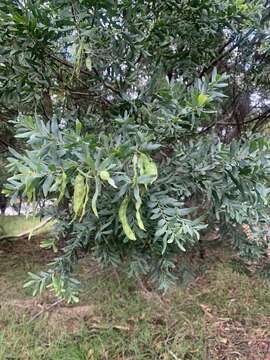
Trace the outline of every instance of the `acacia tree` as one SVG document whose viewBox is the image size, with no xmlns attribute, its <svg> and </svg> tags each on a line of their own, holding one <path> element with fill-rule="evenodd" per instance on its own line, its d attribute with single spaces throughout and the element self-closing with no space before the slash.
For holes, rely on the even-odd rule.
<svg viewBox="0 0 270 360">
<path fill-rule="evenodd" d="M 42 247 L 58 249 L 60 255 L 51 263 L 48 271 L 32 274 L 28 285 L 33 285 L 35 294 L 50 285 L 59 297 L 66 297 L 71 301 L 77 301 L 78 282 L 72 277 L 73 266 L 81 250 L 91 251 L 102 265 L 120 266 L 133 276 L 145 276 L 164 290 L 176 280 L 178 255 L 188 252 L 198 245 L 201 233 L 216 225 L 219 229 L 225 242 L 227 238 L 241 254 L 257 261 L 265 255 L 268 245 L 268 182 L 270 171 L 268 139 L 257 133 L 249 133 L 246 124 L 254 121 L 248 116 L 267 116 L 263 110 L 240 112 L 239 97 L 249 78 L 248 101 L 261 83 L 255 75 L 261 65 L 267 68 L 267 54 L 262 62 L 255 53 L 267 53 L 267 33 L 264 29 L 268 22 L 267 4 L 262 1 L 220 0 L 149 1 L 73 0 L 37 1 L 4 1 L 0 5 L 0 32 L 2 41 L 0 71 L 0 116 L 11 119 L 16 131 L 16 137 L 25 143 L 25 152 L 10 149 L 9 168 L 11 175 L 5 190 L 14 201 L 21 193 L 30 203 L 44 198 L 51 200 L 52 205 L 43 211 L 57 219 L 56 237 L 43 243 Z M 268 88 L 264 83 L 264 96 Z"/>
</svg>

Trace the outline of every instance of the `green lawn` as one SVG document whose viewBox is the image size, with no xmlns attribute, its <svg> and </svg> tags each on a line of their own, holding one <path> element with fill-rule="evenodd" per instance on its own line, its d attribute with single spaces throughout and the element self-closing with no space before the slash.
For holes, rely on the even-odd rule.
<svg viewBox="0 0 270 360">
<path fill-rule="evenodd" d="M 11 245 L 0 246 L 0 360 L 37 360 L 41 359 L 48 360 L 135 360 L 158 359 L 169 360 L 182 359 L 213 360 L 217 359 L 252 360 L 269 359 L 270 351 L 270 294 L 269 285 L 261 280 L 234 273 L 228 263 L 223 263 L 214 253 L 209 255 L 205 273 L 187 288 L 178 288 L 162 298 L 151 291 L 140 290 L 136 284 L 128 278 L 109 271 L 100 271 L 91 258 L 85 258 L 81 261 L 80 272 L 84 290 L 81 296 L 81 301 L 77 306 L 58 305 L 29 323 L 30 319 L 37 313 L 55 301 L 50 294 L 45 294 L 42 298 L 30 299 L 29 290 L 22 289 L 22 284 L 25 279 L 27 271 L 41 269 L 51 257 L 50 252 L 44 251 L 40 254 L 38 242 L 31 243 L 27 240 Z"/>
</svg>

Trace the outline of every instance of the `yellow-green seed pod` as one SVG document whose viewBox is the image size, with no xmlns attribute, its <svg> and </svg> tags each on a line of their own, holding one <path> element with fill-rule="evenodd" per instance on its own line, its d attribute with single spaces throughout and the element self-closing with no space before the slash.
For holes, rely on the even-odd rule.
<svg viewBox="0 0 270 360">
<path fill-rule="evenodd" d="M 85 214 L 87 203 L 88 201 L 90 188 L 88 182 L 86 178 L 85 187 L 85 196 L 83 205 L 81 214 L 80 221 L 81 221 Z"/>
<path fill-rule="evenodd" d="M 81 212 L 82 213 L 84 202 L 86 192 L 85 179 L 81 174 L 78 174 L 75 179 L 74 189 L 73 200 L 73 208 L 75 215 L 76 216 L 80 216 Z"/>
<path fill-rule="evenodd" d="M 157 179 L 158 173 L 157 167 L 154 161 L 144 153 L 140 153 L 138 164 L 140 171 L 141 175 L 149 176 L 153 178 L 154 179 L 150 182 L 152 183 Z"/>
<path fill-rule="evenodd" d="M 136 185 L 134 188 L 134 196 L 136 201 L 135 205 L 136 211 L 136 217 L 139 228 L 145 231 L 145 229 L 141 216 L 140 210 L 142 202 L 140 195 L 140 189 L 139 185 Z"/>
<path fill-rule="evenodd" d="M 110 177 L 110 175 L 108 171 L 106 170 L 102 170 L 102 172 L 101 170 L 99 174 L 101 179 L 101 180 L 106 181 L 108 181 Z"/>
<path fill-rule="evenodd" d="M 136 240 L 136 237 L 134 233 L 130 227 L 128 223 L 127 214 L 127 209 L 129 201 L 129 197 L 127 195 L 121 204 L 121 205 L 119 209 L 119 218 L 123 228 L 123 230 L 126 236 L 131 240 Z"/>
<path fill-rule="evenodd" d="M 60 203 L 64 196 L 67 183 L 67 176 L 65 172 L 63 170 L 62 174 L 60 186 L 60 193 L 58 198 L 57 203 Z"/>
<path fill-rule="evenodd" d="M 136 209 L 136 217 L 138 224 L 138 225 L 140 228 L 141 229 L 145 231 L 145 227 L 142 220 L 140 210 L 138 209 Z"/>
</svg>

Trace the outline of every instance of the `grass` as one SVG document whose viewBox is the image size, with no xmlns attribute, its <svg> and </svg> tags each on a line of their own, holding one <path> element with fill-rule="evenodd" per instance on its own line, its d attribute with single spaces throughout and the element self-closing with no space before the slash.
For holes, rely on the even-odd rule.
<svg viewBox="0 0 270 360">
<path fill-rule="evenodd" d="M 9 235 L 16 236 L 20 234 L 31 230 L 41 224 L 41 222 L 40 218 L 31 216 L 27 217 L 23 216 L 0 216 L 0 228 L 1 232 L 0 236 L 8 234 Z M 51 224 L 49 223 L 42 228 L 37 233 L 49 231 Z"/>
<path fill-rule="evenodd" d="M 22 285 L 27 271 L 43 268 L 51 255 L 45 251 L 40 255 L 38 245 L 24 241 L 18 244 L 2 246 L 0 256 L 0 360 L 42 360 L 140 360 L 153 359 L 172 360 L 179 359 L 213 360 L 218 359 L 237 360 L 252 360 L 269 359 L 270 351 L 270 294 L 269 285 L 256 278 L 252 278 L 233 272 L 228 262 L 222 262 L 210 253 L 205 273 L 186 288 L 175 289 L 164 297 L 159 297 L 152 293 L 139 290 L 136 284 L 126 277 L 109 271 L 100 271 L 90 258 L 83 258 L 79 271 L 84 288 L 79 305 L 73 307 L 62 305 L 54 308 L 33 321 L 28 321 L 47 304 L 54 301 L 49 294 L 33 301 Z"/>
</svg>

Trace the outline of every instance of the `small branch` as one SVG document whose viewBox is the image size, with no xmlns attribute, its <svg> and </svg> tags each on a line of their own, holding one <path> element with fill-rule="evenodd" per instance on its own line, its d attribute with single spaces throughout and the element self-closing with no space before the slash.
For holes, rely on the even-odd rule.
<svg viewBox="0 0 270 360">
<path fill-rule="evenodd" d="M 254 131 L 261 125 L 265 122 L 267 121 L 268 117 L 259 117 L 257 121 L 252 129 L 252 131 Z"/>
<path fill-rule="evenodd" d="M 73 69 L 74 67 L 74 65 L 68 61 L 64 59 L 58 57 L 58 56 L 50 54 L 48 54 L 49 57 L 55 61 L 65 66 L 71 68 L 69 69 Z M 81 68 L 80 71 L 80 73 L 88 76 L 92 76 L 92 73 L 87 70 Z"/>
<path fill-rule="evenodd" d="M 267 109 L 265 112 L 253 118 L 242 122 L 241 125 L 243 125 L 251 123 L 258 120 L 261 121 L 262 119 L 266 120 L 267 116 L 270 115 L 270 109 Z M 233 122 L 218 122 L 217 125 L 224 125 L 237 126 L 237 123 Z"/>
<path fill-rule="evenodd" d="M 241 35 L 238 40 L 238 41 L 227 50 L 221 53 L 219 53 L 219 55 L 211 61 L 209 65 L 205 66 L 204 67 L 200 73 L 198 78 L 202 78 L 205 73 L 206 73 L 214 67 L 217 63 L 228 55 L 240 45 L 242 41 L 248 37 L 254 30 L 252 27 L 244 36 L 241 37 Z M 219 51 L 223 51 L 226 48 L 227 44 L 224 44 Z M 191 86 L 194 82 L 194 80 L 191 80 L 187 85 L 187 87 Z M 234 37 L 233 41 L 235 39 Z M 231 43 L 231 42 L 232 41 L 228 42 Z"/>
<path fill-rule="evenodd" d="M 96 68 L 93 67 L 93 70 L 95 74 L 102 83 L 103 83 L 104 87 L 121 96 L 121 92 L 117 89 L 111 85 L 109 84 L 101 77 Z M 75 68 L 74 67 L 74 65 L 68 61 L 51 54 L 48 54 L 49 57 L 55 61 L 71 69 Z M 87 70 L 80 68 L 80 73 L 89 76 L 93 76 L 93 73 Z"/>
<path fill-rule="evenodd" d="M 200 78 L 213 67 L 221 60 L 228 55 L 240 45 L 242 41 L 248 37 L 254 30 L 255 29 L 250 29 L 244 36 L 239 38 L 238 41 L 227 50 L 226 51 L 221 53 L 214 59 L 212 61 L 208 66 L 203 69 L 199 76 Z"/>
<path fill-rule="evenodd" d="M 64 301 L 64 299 L 58 299 L 58 300 L 49 306 L 44 309 L 43 309 L 36 314 L 30 319 L 28 323 L 31 323 L 32 322 L 42 315 L 43 313 L 48 311 L 51 310 L 51 309 Z"/>
<path fill-rule="evenodd" d="M 206 132 L 212 128 L 216 123 L 216 121 L 214 121 L 214 122 L 205 128 L 201 130 L 198 134 L 199 135 L 200 135 Z"/>
<path fill-rule="evenodd" d="M 1 138 L 0 137 L 0 141 L 5 147 L 9 148 L 11 145 L 6 142 L 6 141 Z"/>
</svg>

